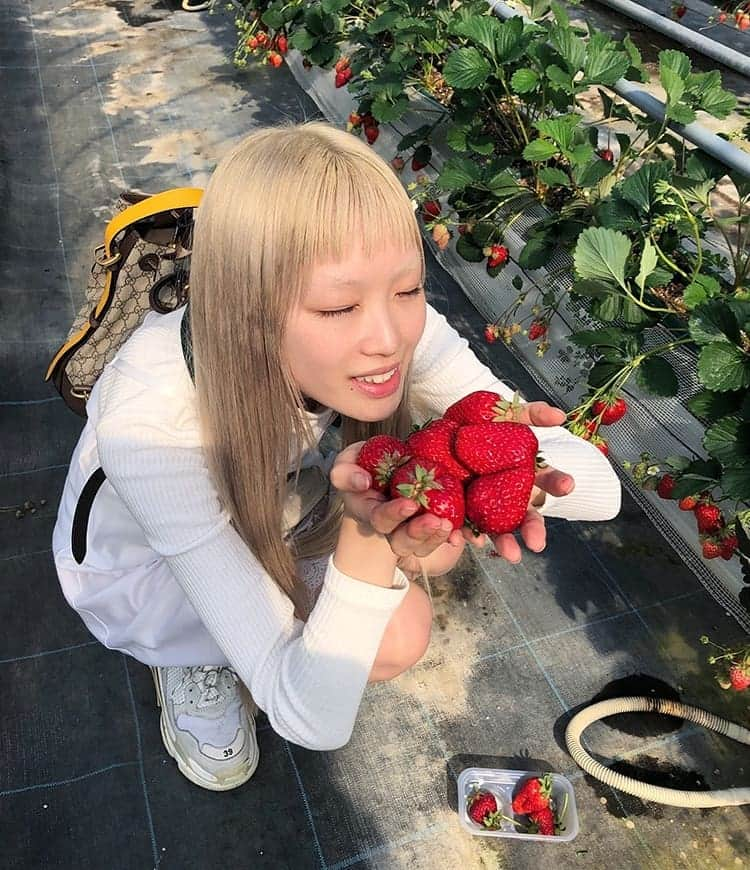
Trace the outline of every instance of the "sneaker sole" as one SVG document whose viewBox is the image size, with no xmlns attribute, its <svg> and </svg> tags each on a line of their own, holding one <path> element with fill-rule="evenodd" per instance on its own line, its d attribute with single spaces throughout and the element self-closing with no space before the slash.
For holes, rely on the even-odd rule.
<svg viewBox="0 0 750 870">
<path fill-rule="evenodd" d="M 254 739 L 254 753 L 248 761 L 248 768 L 234 777 L 217 780 L 209 775 L 202 772 L 197 766 L 193 766 L 178 752 L 174 734 L 160 700 L 161 690 L 156 674 L 152 668 L 151 674 L 156 688 L 157 704 L 161 710 L 160 719 L 160 730 L 163 743 L 169 755 L 175 760 L 180 771 L 188 780 L 202 788 L 213 791 L 224 791 L 233 789 L 242 785 L 250 779 L 256 771 L 259 761 L 259 750 L 256 739 Z"/>
</svg>

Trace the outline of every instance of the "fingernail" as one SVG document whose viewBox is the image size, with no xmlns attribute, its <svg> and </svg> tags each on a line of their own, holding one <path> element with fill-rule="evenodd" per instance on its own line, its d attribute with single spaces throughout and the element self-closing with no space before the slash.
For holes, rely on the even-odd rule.
<svg viewBox="0 0 750 870">
<path fill-rule="evenodd" d="M 361 490 L 367 490 L 370 485 L 369 476 L 363 473 L 355 473 L 353 476 L 353 480 L 355 488 Z"/>
</svg>

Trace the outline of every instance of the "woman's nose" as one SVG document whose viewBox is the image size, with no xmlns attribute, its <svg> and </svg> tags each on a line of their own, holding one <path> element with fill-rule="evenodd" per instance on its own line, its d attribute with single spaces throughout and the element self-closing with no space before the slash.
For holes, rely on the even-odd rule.
<svg viewBox="0 0 750 870">
<path fill-rule="evenodd" d="M 371 316 L 367 318 L 364 339 L 362 343 L 362 351 L 369 355 L 393 356 L 398 349 L 400 333 L 398 322 L 390 311 L 383 311 L 373 312 Z"/>
</svg>

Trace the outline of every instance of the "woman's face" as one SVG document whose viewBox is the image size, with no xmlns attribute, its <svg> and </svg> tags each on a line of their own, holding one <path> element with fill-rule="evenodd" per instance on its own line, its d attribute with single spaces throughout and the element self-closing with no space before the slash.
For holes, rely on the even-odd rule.
<svg viewBox="0 0 750 870">
<path fill-rule="evenodd" d="M 284 352 L 294 378 L 303 395 L 354 419 L 370 422 L 384 419 L 394 413 L 399 404 L 407 371 L 425 324 L 426 306 L 422 283 L 422 262 L 420 252 L 388 246 L 367 258 L 360 248 L 341 261 L 316 264 L 311 271 L 309 282 L 301 301 L 291 313 L 284 341 Z"/>
</svg>

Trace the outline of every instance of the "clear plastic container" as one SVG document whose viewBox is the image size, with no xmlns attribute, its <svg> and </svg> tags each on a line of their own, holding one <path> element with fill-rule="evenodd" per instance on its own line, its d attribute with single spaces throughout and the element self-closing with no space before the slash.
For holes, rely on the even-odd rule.
<svg viewBox="0 0 750 870">
<path fill-rule="evenodd" d="M 523 781 L 536 777 L 542 777 L 545 773 L 502 769 L 467 768 L 462 771 L 458 778 L 458 809 L 460 824 L 471 834 L 488 837 L 499 837 L 530 841 L 566 843 L 571 841 L 578 835 L 579 825 L 573 786 L 565 776 L 555 773 L 550 773 L 552 781 L 551 797 L 557 814 L 562 810 L 567 794 L 567 804 L 562 822 L 565 830 L 554 836 L 522 833 L 518 826 L 505 819 L 498 830 L 484 829 L 469 818 L 467 810 L 467 798 L 476 788 L 494 793 L 500 813 L 525 825 L 529 822 L 528 817 L 514 814 L 511 801 Z"/>
</svg>

